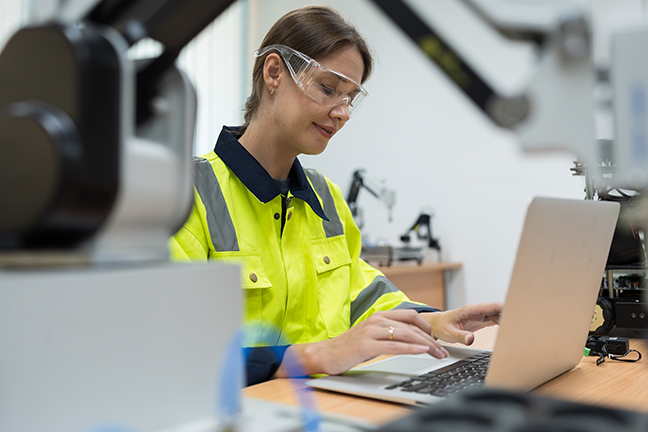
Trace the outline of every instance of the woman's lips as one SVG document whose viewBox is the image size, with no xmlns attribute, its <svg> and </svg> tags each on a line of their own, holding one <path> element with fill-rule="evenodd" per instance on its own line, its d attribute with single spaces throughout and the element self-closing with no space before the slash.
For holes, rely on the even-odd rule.
<svg viewBox="0 0 648 432">
<path fill-rule="evenodd" d="M 335 132 L 335 128 L 331 127 L 325 127 L 314 123 L 315 126 L 320 133 L 324 136 L 329 139 L 333 136 Z"/>
</svg>

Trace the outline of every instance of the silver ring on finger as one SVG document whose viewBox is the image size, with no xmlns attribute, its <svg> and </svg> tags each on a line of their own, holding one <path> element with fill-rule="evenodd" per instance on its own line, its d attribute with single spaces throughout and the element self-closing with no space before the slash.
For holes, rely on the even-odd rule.
<svg viewBox="0 0 648 432">
<path fill-rule="evenodd" d="M 392 326 L 390 326 L 388 330 L 388 339 L 389 341 L 393 341 L 393 337 L 395 328 Z"/>
</svg>

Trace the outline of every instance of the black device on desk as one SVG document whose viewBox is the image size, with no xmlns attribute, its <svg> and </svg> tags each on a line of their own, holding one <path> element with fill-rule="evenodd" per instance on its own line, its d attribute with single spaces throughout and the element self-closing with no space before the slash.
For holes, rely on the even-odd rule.
<svg viewBox="0 0 648 432">
<path fill-rule="evenodd" d="M 621 203 L 621 211 L 613 239 L 600 292 L 589 333 L 595 335 L 624 335 L 637 336 L 643 331 L 648 330 L 648 320 L 644 295 L 646 288 L 646 256 L 644 246 L 644 241 L 633 216 L 639 197 L 636 193 L 632 195 L 617 189 L 603 191 L 599 191 L 599 197 L 603 200 L 616 201 Z"/>
<path fill-rule="evenodd" d="M 603 335 L 640 337 L 644 331 L 648 329 L 648 310 L 645 296 L 647 271 L 644 235 L 640 224 L 643 198 L 640 192 L 634 189 L 612 186 L 614 175 L 613 170 L 614 164 L 609 160 L 597 163 L 602 174 L 593 174 L 587 165 L 577 160 L 571 170 L 573 174 L 585 177 L 586 185 L 586 199 L 618 202 L 621 206 L 619 217 L 613 238 L 590 328 L 590 335 Z M 601 140 L 600 144 L 605 147 L 613 144 L 608 140 Z"/>
</svg>

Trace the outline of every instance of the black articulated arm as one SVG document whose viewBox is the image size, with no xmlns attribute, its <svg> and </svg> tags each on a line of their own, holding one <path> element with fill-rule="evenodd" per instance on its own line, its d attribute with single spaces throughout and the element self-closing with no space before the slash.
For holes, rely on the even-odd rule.
<svg viewBox="0 0 648 432">
<path fill-rule="evenodd" d="M 352 178 L 351 185 L 347 198 L 347 204 L 354 204 L 357 200 L 358 194 L 361 188 L 363 188 L 373 195 L 374 197 L 379 198 L 379 193 L 375 191 L 370 187 L 366 183 L 364 179 L 364 169 L 354 171 Z"/>
<path fill-rule="evenodd" d="M 164 47 L 164 52 L 138 72 L 137 83 L 138 89 L 137 120 L 138 124 L 147 120 L 150 115 L 149 102 L 154 95 L 155 83 L 167 69 L 173 65 L 181 50 L 201 31 L 234 2 L 234 0 L 120 0 L 103 1 L 92 10 L 88 16 L 89 21 L 108 25 L 116 29 L 132 44 L 145 37 L 149 37 L 161 43 Z"/>
<path fill-rule="evenodd" d="M 432 233 L 431 222 L 431 215 L 426 213 L 421 213 L 413 225 L 405 234 L 401 236 L 401 240 L 405 243 L 409 243 L 410 239 L 410 232 L 414 231 L 419 239 L 425 239 L 428 243 L 428 247 L 440 251 L 440 245 L 438 239 L 434 238 Z"/>
<path fill-rule="evenodd" d="M 462 59 L 460 55 L 450 47 L 439 34 L 432 29 L 402 0 L 372 0 L 423 52 L 432 61 L 489 117 L 501 126 L 510 127 L 524 119 L 528 112 L 528 103 L 525 98 L 503 98 L 466 63 Z"/>
<path fill-rule="evenodd" d="M 8 41 L 0 55 L 0 249 L 67 248 L 77 244 L 95 232 L 107 217 L 114 203 L 118 188 L 121 127 L 120 116 L 122 79 L 119 54 L 113 45 L 100 34 L 95 27 L 58 24 L 22 28 Z"/>
<path fill-rule="evenodd" d="M 351 182 L 351 184 L 347 198 L 347 203 L 354 217 L 358 216 L 359 210 L 356 202 L 360 191 L 363 188 L 376 198 L 380 199 L 380 194 L 374 190 L 369 186 L 365 180 L 364 169 L 359 169 L 354 171 Z"/>
</svg>

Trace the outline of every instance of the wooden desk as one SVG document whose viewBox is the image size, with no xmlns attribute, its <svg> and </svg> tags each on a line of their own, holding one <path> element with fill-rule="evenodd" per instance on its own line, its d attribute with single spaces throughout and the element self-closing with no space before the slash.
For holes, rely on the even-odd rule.
<svg viewBox="0 0 648 432">
<path fill-rule="evenodd" d="M 630 347 L 642 353 L 643 359 L 636 363 L 621 362 L 608 359 L 601 366 L 596 366 L 596 357 L 584 357 L 580 364 L 572 370 L 541 386 L 534 391 L 540 395 L 584 403 L 637 411 L 648 413 L 648 357 L 648 341 L 639 339 L 631 339 Z"/>
<path fill-rule="evenodd" d="M 424 303 L 430 306 L 444 310 L 447 308 L 446 301 L 446 291 L 451 271 L 461 269 L 462 263 L 438 263 L 426 262 L 420 265 L 413 261 L 406 262 L 397 262 L 387 267 L 383 266 L 377 267 L 392 282 L 412 300 Z"/>
<path fill-rule="evenodd" d="M 648 367 L 646 358 L 637 363 L 627 363 L 608 360 L 600 366 L 596 366 L 595 357 L 584 358 L 577 367 L 534 390 L 536 394 L 579 402 L 622 409 L 629 409 L 648 413 Z M 384 424 L 411 413 L 411 409 L 407 406 L 318 390 L 312 391 L 316 405 L 321 411 L 359 418 L 374 424 Z M 298 392 L 306 391 L 303 379 L 278 379 L 243 389 L 244 396 L 293 405 L 298 405 Z M 477 332 L 474 347 L 487 349 L 493 347 L 497 332 L 497 327 L 492 327 Z M 644 356 L 648 356 L 648 343 L 643 340 L 632 339 L 631 348 L 639 350 Z"/>
</svg>

